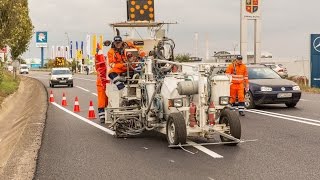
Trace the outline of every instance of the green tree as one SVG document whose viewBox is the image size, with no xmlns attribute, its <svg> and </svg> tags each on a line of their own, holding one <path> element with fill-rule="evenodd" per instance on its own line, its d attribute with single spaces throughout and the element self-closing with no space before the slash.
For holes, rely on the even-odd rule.
<svg viewBox="0 0 320 180">
<path fill-rule="evenodd" d="M 4 47 L 6 45 L 10 46 L 12 58 L 15 59 L 25 52 L 28 48 L 29 43 L 33 33 L 33 26 L 31 20 L 29 16 L 28 1 L 26 0 L 1 0 L 0 5 L 0 21 L 1 25 L 0 32 L 0 47 Z"/>
</svg>

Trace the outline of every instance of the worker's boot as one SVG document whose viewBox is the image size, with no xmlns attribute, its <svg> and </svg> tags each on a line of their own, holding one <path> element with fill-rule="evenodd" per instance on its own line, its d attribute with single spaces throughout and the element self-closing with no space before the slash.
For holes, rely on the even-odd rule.
<svg viewBox="0 0 320 180">
<path fill-rule="evenodd" d="M 105 122 L 105 113 L 104 108 L 98 108 L 98 113 L 101 125 L 102 124 L 106 123 Z"/>
<path fill-rule="evenodd" d="M 238 105 L 239 111 L 239 115 L 241 116 L 245 116 L 244 109 L 245 111 L 245 103 L 243 102 L 239 102 L 239 107 Z"/>
</svg>

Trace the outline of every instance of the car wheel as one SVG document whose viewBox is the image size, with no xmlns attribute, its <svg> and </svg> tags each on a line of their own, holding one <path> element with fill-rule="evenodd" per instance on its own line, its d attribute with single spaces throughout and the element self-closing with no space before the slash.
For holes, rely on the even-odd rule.
<svg viewBox="0 0 320 180">
<path fill-rule="evenodd" d="M 256 107 L 255 102 L 254 104 L 253 96 L 251 92 L 247 92 L 245 95 L 245 107 L 248 109 L 252 109 Z"/>
<path fill-rule="evenodd" d="M 49 87 L 53 88 L 52 87 L 52 86 L 49 82 Z"/>
<path fill-rule="evenodd" d="M 71 84 L 70 87 L 73 87 L 73 84 Z"/>
<path fill-rule="evenodd" d="M 285 103 L 285 105 L 289 108 L 294 108 L 297 104 L 297 102 L 292 102 L 290 103 Z"/>
</svg>

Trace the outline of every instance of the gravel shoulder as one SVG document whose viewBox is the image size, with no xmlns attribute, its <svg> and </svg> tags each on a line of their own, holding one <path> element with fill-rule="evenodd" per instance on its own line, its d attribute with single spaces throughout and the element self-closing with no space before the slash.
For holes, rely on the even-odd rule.
<svg viewBox="0 0 320 180">
<path fill-rule="evenodd" d="M 48 108 L 47 93 L 42 83 L 34 79 L 25 77 L 21 77 L 21 81 L 19 89 L 16 93 L 5 99 L 1 105 L 0 114 L 0 179 L 32 179 L 36 168 L 36 162 L 41 143 L 42 136 L 46 118 L 47 108 Z"/>
</svg>

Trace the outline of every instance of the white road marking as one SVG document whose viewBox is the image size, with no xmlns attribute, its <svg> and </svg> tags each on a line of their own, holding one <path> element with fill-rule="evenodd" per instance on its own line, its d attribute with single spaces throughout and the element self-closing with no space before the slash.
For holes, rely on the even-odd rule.
<svg viewBox="0 0 320 180">
<path fill-rule="evenodd" d="M 91 81 L 95 82 L 97 80 L 88 79 L 82 78 L 74 77 L 74 79 L 78 79 L 82 80 Z"/>
<path fill-rule="evenodd" d="M 84 91 L 89 92 L 90 92 L 90 91 L 82 87 L 78 86 L 75 86 L 78 88 Z"/>
<path fill-rule="evenodd" d="M 287 120 L 297 122 L 306 124 L 315 126 L 319 126 L 320 128 L 320 124 L 309 122 L 305 121 L 292 118 L 286 117 L 282 115 L 281 116 L 269 113 L 256 111 L 254 110 L 247 110 L 247 112 L 249 112 L 262 115 L 273 117 Z"/>
<path fill-rule="evenodd" d="M 210 180 L 215 180 L 213 178 L 209 177 L 207 178 Z"/>
<path fill-rule="evenodd" d="M 94 122 L 87 119 L 79 115 L 72 112 L 67 109 L 66 109 L 54 102 L 52 104 L 60 109 L 73 116 L 97 128 L 111 135 L 115 135 L 115 132 L 102 126 L 95 123 Z"/>
<path fill-rule="evenodd" d="M 201 151 L 214 158 L 222 158 L 224 157 L 220 155 L 202 146 L 200 146 L 196 143 L 192 141 L 187 141 L 187 144 L 193 145 L 193 147 Z"/>
<path fill-rule="evenodd" d="M 93 95 L 98 96 L 96 93 L 92 93 Z"/>
<path fill-rule="evenodd" d="M 276 115 L 286 117 L 297 119 L 308 121 L 313 122 L 320 123 L 320 120 L 317 120 L 306 118 L 294 116 L 283 114 L 276 113 L 272 112 L 257 110 L 256 109 L 251 111 L 256 111 L 260 112 L 265 113 Z"/>
</svg>

